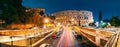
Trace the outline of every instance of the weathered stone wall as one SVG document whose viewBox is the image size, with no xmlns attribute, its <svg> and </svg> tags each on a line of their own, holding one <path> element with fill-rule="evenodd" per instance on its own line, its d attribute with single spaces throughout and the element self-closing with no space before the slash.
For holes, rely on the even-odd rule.
<svg viewBox="0 0 120 47">
<path fill-rule="evenodd" d="M 22 29 L 29 28 L 34 26 L 34 24 L 12 24 L 7 27 L 9 28 L 13 28 L 11 29 L 15 28 L 19 28 Z"/>
</svg>

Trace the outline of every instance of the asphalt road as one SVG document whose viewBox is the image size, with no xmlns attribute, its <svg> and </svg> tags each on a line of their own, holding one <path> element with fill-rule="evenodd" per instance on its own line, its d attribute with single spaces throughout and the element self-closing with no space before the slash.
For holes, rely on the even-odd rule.
<svg viewBox="0 0 120 47">
<path fill-rule="evenodd" d="M 76 38 L 74 33 L 72 33 L 76 31 L 72 30 L 72 28 L 67 26 L 63 26 L 63 29 L 61 34 L 59 35 L 61 36 L 55 39 L 51 39 L 53 38 L 51 36 L 46 39 L 42 42 L 41 43 L 39 46 L 42 44 L 49 44 L 54 47 L 91 47 L 95 44 L 93 44 L 85 38 L 83 36 L 83 39 L 77 40 L 77 38 Z M 78 35 L 77 32 L 76 34 Z M 95 45 L 94 47 L 96 47 Z"/>
</svg>

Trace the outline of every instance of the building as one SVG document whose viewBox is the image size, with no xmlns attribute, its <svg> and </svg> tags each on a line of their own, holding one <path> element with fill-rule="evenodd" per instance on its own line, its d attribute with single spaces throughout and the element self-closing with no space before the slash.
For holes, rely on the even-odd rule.
<svg viewBox="0 0 120 47">
<path fill-rule="evenodd" d="M 40 8 L 32 8 L 24 7 L 27 9 L 24 11 L 29 12 L 37 12 L 38 13 L 43 12 L 44 14 L 45 10 L 46 9 Z"/>
<path fill-rule="evenodd" d="M 34 25 L 39 26 L 43 25 L 44 13 L 45 10 L 42 8 L 26 8 L 26 13 L 27 11 L 28 15 L 30 14 L 31 15 L 32 13 L 32 17 L 28 20 L 28 24 L 29 22 L 34 24 L 36 24 Z"/>
<path fill-rule="evenodd" d="M 91 24 L 93 21 L 93 15 L 91 11 L 81 10 L 80 11 L 74 10 L 65 10 L 67 11 L 62 11 L 54 13 L 53 15 L 56 17 L 55 21 L 56 25 L 58 23 L 60 23 L 64 25 L 72 25 L 70 24 L 75 25 L 84 26 L 88 26 L 90 22 Z"/>
<path fill-rule="evenodd" d="M 50 19 L 50 23 L 53 23 L 54 25 L 55 16 L 47 14 L 46 13 L 44 17 L 46 18 L 46 17 Z"/>
<path fill-rule="evenodd" d="M 26 10 L 26 17 L 24 18 L 26 18 L 25 22 L 27 23 L 24 24 L 20 23 L 16 24 L 16 22 L 14 25 L 14 23 L 9 26 L 6 27 L 8 28 L 13 28 L 11 29 L 18 28 L 23 28 L 21 29 L 30 28 L 36 26 L 40 27 L 43 26 L 43 22 L 44 16 L 40 15 L 40 12 L 43 12 L 44 14 L 44 9 L 42 8 L 26 8 L 25 12 Z"/>
</svg>

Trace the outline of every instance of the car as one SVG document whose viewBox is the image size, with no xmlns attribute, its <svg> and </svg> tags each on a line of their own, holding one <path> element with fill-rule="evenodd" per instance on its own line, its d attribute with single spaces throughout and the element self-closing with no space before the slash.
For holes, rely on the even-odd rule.
<svg viewBox="0 0 120 47">
<path fill-rule="evenodd" d="M 82 36 L 77 34 L 77 32 L 72 32 L 75 37 L 77 40 L 81 40 L 82 38 Z"/>
<path fill-rule="evenodd" d="M 55 33 L 57 38 L 59 38 L 61 33 L 61 31 Z"/>
<path fill-rule="evenodd" d="M 72 32 L 75 37 L 77 36 L 77 32 Z"/>
<path fill-rule="evenodd" d="M 56 39 L 57 38 L 56 34 L 52 34 L 52 39 Z"/>
<path fill-rule="evenodd" d="M 77 40 L 81 40 L 82 38 L 82 36 L 81 35 L 77 35 L 76 38 Z"/>
<path fill-rule="evenodd" d="M 52 47 L 50 44 L 46 43 L 42 44 L 38 47 Z"/>
</svg>

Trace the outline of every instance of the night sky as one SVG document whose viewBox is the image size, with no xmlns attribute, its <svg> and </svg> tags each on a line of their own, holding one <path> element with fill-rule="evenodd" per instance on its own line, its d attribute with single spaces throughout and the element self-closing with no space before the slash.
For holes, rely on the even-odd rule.
<svg viewBox="0 0 120 47">
<path fill-rule="evenodd" d="M 120 19 L 120 0 L 23 0 L 23 1 L 22 5 L 26 7 L 35 8 L 44 8 L 45 9 L 45 13 L 50 14 L 51 14 L 58 11 L 67 10 L 85 10 L 92 11 L 93 12 L 94 20 L 97 21 L 98 21 L 99 12 L 102 11 L 103 20 L 104 19 L 111 19 L 112 16 L 119 16 Z"/>
</svg>

